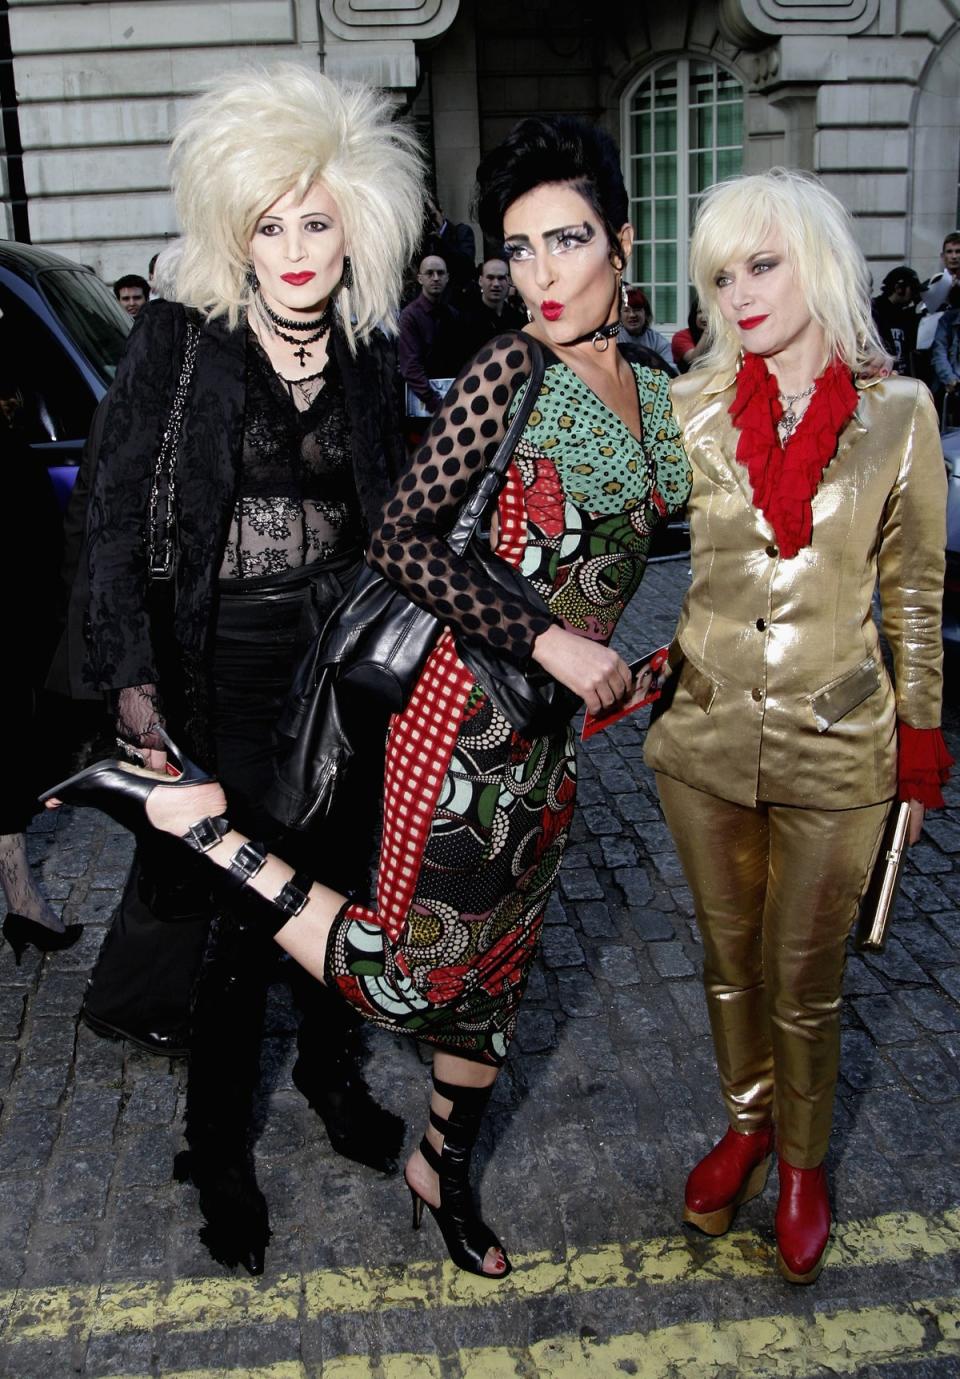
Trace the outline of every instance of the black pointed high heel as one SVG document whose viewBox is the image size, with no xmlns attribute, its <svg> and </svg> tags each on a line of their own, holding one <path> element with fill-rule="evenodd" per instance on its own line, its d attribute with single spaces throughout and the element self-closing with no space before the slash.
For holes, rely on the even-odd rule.
<svg viewBox="0 0 960 1379">
<path fill-rule="evenodd" d="M 78 941 L 83 932 L 84 926 L 80 924 L 69 925 L 63 930 L 56 930 L 9 910 L 3 922 L 2 931 L 14 954 L 16 964 L 19 968 L 24 950 L 30 943 L 42 953 L 61 951 L 69 948 Z"/>
<path fill-rule="evenodd" d="M 155 724 L 153 729 L 163 740 L 168 750 L 180 763 L 180 774 L 173 777 L 113 759 L 108 759 L 95 763 L 40 795 L 41 803 L 53 797 L 69 804 L 99 808 L 124 826 L 134 831 L 146 821 L 145 808 L 147 797 L 158 784 L 176 787 L 210 783 L 215 779 L 194 763 L 180 750 L 161 726 Z"/>
<path fill-rule="evenodd" d="M 512 1266 L 500 1241 L 477 1214 L 469 1182 L 470 1157 L 492 1088 L 472 1088 L 447 1084 L 433 1076 L 433 1083 L 438 1094 L 452 1102 L 451 1114 L 446 1119 L 430 1109 L 430 1122 L 444 1137 L 443 1150 L 438 1154 L 425 1135 L 419 1146 L 421 1154 L 440 1179 L 440 1205 L 435 1207 L 427 1201 L 407 1182 L 412 1202 L 414 1231 L 420 1228 L 424 1205 L 430 1211 L 440 1229 L 451 1258 L 458 1268 L 498 1282 L 511 1272 Z M 499 1251 L 504 1261 L 504 1268 L 499 1274 L 483 1269 L 484 1258 L 491 1248 Z"/>
</svg>

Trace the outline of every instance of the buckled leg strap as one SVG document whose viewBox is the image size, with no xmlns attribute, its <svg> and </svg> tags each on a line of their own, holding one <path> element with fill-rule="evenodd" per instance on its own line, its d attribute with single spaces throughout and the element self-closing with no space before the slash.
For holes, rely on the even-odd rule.
<svg viewBox="0 0 960 1379">
<path fill-rule="evenodd" d="M 315 879 L 305 872 L 299 870 L 281 889 L 277 896 L 273 898 L 272 903 L 282 914 L 286 919 L 290 919 L 300 914 L 307 904 L 310 890 Z"/>
<path fill-rule="evenodd" d="M 201 853 L 207 852 L 217 845 L 231 828 L 230 822 L 224 815 L 214 817 L 208 816 L 193 824 L 181 837 L 192 849 Z"/>
<path fill-rule="evenodd" d="M 225 873 L 227 882 L 239 888 L 247 884 L 261 871 L 267 860 L 268 852 L 266 845 L 260 842 L 248 841 L 239 847 L 231 859 Z"/>
</svg>

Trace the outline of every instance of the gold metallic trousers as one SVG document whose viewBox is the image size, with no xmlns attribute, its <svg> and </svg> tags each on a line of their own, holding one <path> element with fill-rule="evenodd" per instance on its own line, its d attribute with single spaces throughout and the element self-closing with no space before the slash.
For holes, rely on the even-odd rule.
<svg viewBox="0 0 960 1379">
<path fill-rule="evenodd" d="M 742 1134 L 776 1121 L 779 1152 L 793 1167 L 816 1167 L 825 1157 L 830 1132 L 840 1044 L 840 1000 L 847 938 L 876 855 L 891 802 L 833 811 L 760 803 L 754 808 L 731 803 L 657 772 L 656 779 L 663 811 L 692 891 L 704 948 L 704 982 L 721 1086 L 731 1126 Z"/>
</svg>

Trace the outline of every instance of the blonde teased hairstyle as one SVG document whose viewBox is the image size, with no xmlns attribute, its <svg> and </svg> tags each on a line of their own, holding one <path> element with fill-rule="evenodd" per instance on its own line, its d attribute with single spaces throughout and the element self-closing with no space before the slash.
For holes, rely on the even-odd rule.
<svg viewBox="0 0 960 1379">
<path fill-rule="evenodd" d="M 869 295 L 870 279 L 864 256 L 855 242 L 851 217 L 836 197 L 812 176 L 780 167 L 761 174 L 747 175 L 714 185 L 701 201 L 691 242 L 690 275 L 708 320 L 709 346 L 694 367 L 733 372 L 741 346 L 734 329 L 723 319 L 718 306 L 716 276 L 733 259 L 745 259 L 767 246 L 764 240 L 774 231 L 784 240 L 786 253 L 813 317 L 824 331 L 827 360 L 837 354 L 855 373 L 885 353 L 872 320 Z"/>
<path fill-rule="evenodd" d="M 319 180 L 337 202 L 344 221 L 345 251 L 350 256 L 353 282 L 337 290 L 336 305 L 351 351 L 379 325 L 394 334 L 403 273 L 422 232 L 423 156 L 412 129 L 393 120 L 393 104 L 384 93 L 361 84 L 335 81 L 290 63 L 266 70 L 231 73 L 211 83 L 190 110 L 171 147 L 172 186 L 185 241 L 177 278 L 177 298 L 213 317 L 226 314 L 230 328 L 236 328 L 251 298 L 249 245 L 260 215 L 291 190 L 300 198 Z"/>
</svg>

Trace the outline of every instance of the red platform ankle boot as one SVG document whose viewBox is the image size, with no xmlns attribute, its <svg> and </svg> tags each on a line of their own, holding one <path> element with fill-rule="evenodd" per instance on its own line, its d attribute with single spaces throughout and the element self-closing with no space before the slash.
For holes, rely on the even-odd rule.
<svg viewBox="0 0 960 1379">
<path fill-rule="evenodd" d="M 755 1132 L 741 1133 L 728 1129 L 724 1137 L 692 1170 L 686 1183 L 683 1219 L 708 1235 L 719 1236 L 728 1230 L 738 1207 L 762 1192 L 766 1182 L 773 1145 L 773 1129 L 771 1125 Z"/>
<path fill-rule="evenodd" d="M 795 1284 L 809 1284 L 816 1280 L 823 1266 L 823 1257 L 830 1231 L 831 1215 L 825 1170 L 822 1164 L 813 1168 L 794 1168 L 781 1157 L 779 1163 L 780 1194 L 775 1219 L 775 1229 L 778 1246 L 778 1264 L 783 1277 Z"/>
</svg>

